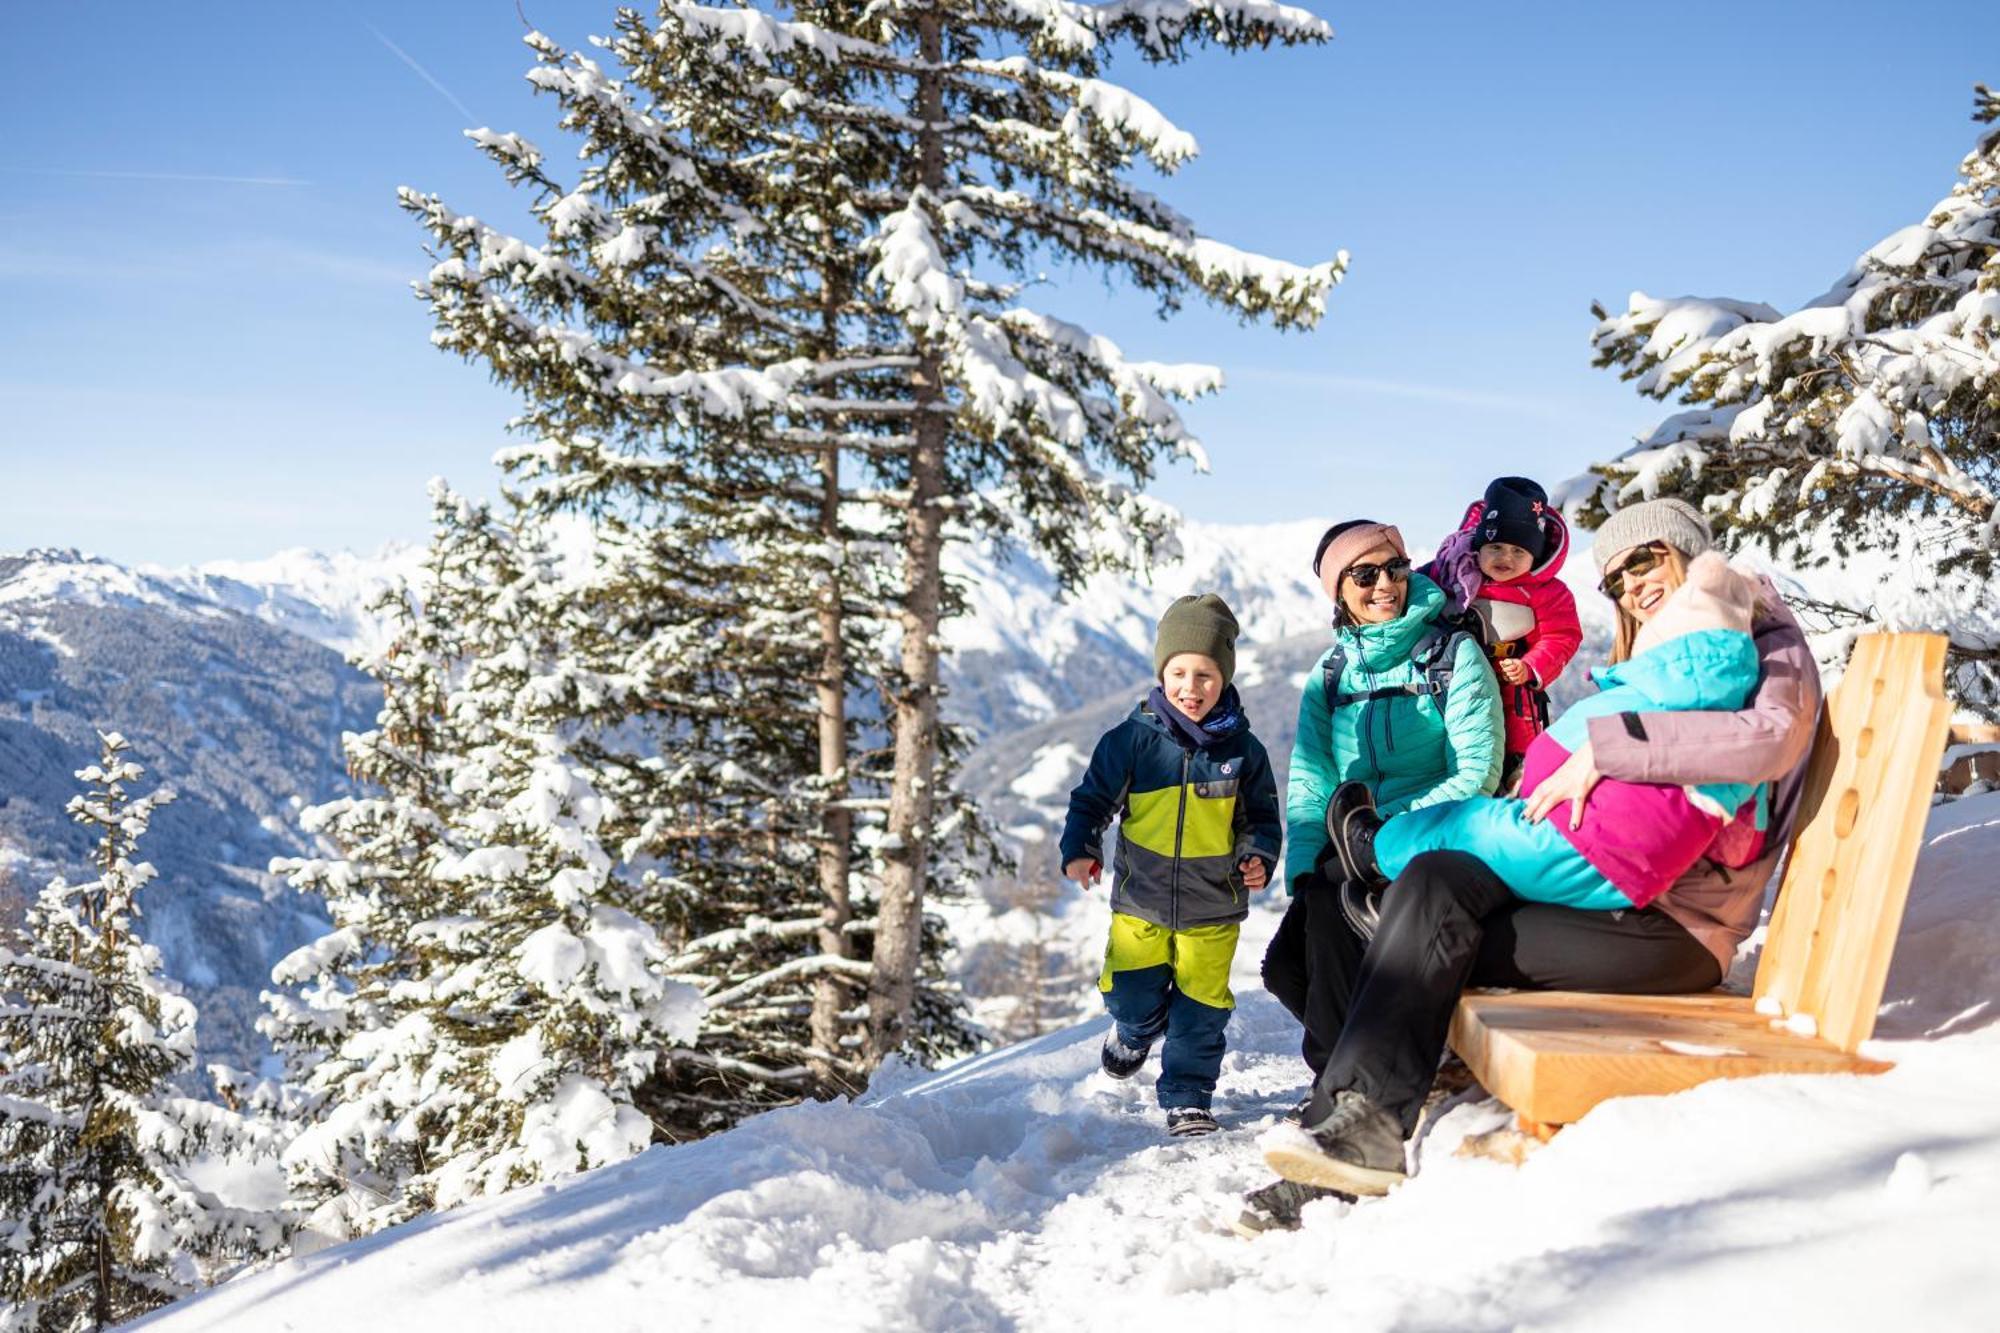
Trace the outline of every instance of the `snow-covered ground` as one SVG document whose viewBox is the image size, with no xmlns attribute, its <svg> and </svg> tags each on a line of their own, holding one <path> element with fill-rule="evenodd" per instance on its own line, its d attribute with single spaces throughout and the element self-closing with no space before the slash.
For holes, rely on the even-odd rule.
<svg viewBox="0 0 2000 1333">
<path fill-rule="evenodd" d="M 1254 915 L 1237 963 L 1239 1002 L 1218 1106 L 1227 1132 L 1192 1143 L 1164 1141 L 1146 1075 L 1119 1085 L 1095 1070 L 1099 1020 L 933 1072 L 892 1073 L 866 1099 L 773 1111 L 721 1136 L 468 1208 L 283 1264 L 161 1313 L 149 1329 L 306 1333 L 667 1329 L 1130 1329 L 1135 1327 L 1409 1329 L 1685 1329 L 1704 1326 L 1991 1329 L 2000 1306 L 2000 1022 L 2000 795 L 1983 795 L 1934 810 L 1872 1051 L 1898 1063 L 1882 1077 L 1760 1078 L 1604 1105 L 1518 1168 L 1452 1155 L 1458 1141 L 1505 1118 L 1492 1104 L 1465 1104 L 1441 1119 L 1421 1146 L 1417 1177 L 1380 1203 L 1313 1205 L 1302 1232 L 1245 1242 L 1227 1231 L 1243 1191 L 1267 1180 L 1253 1141 L 1302 1090 L 1296 1026 L 1254 983 L 1255 966 L 1279 902 Z"/>
</svg>

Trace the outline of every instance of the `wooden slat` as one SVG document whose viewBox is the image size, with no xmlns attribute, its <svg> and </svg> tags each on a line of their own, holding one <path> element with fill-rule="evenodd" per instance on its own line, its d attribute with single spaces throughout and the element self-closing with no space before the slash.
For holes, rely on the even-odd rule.
<svg viewBox="0 0 2000 1333">
<path fill-rule="evenodd" d="M 1754 1011 L 1750 997 L 1718 993 L 1661 997 L 1621 996 L 1559 992 L 1468 992 L 1455 1012 L 1449 1040 L 1489 1091 L 1529 1120 L 1553 1124 L 1570 1123 L 1610 1096 L 1670 1094 L 1715 1079 L 1778 1073 L 1876 1073 L 1890 1066 L 1848 1053 L 1823 1040 L 1797 1036 Z"/>
<path fill-rule="evenodd" d="M 1873 634 L 1859 638 L 1846 672 L 1830 698 L 1812 762 L 1801 819 L 1767 935 L 1755 987 L 1758 998 L 1774 1002 L 1784 1015 L 1811 1015 L 1821 1036 L 1842 1050 L 1855 1051 L 1871 1034 L 1922 836 L 1934 778 L 1949 732 L 1950 706 L 1942 694 L 1943 635 Z"/>
</svg>

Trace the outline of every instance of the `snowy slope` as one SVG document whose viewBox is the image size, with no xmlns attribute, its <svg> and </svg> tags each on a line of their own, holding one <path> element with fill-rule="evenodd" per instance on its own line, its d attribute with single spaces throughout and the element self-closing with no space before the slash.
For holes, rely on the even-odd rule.
<svg viewBox="0 0 2000 1333">
<path fill-rule="evenodd" d="M 1692 1326 L 1986 1328 L 2000 1302 L 2000 902 L 1989 869 L 2000 852 L 2000 794 L 1934 810 L 1874 1048 L 1898 1067 L 1879 1078 L 1761 1078 L 1605 1105 L 1518 1168 L 1451 1155 L 1457 1140 L 1502 1118 L 1490 1104 L 1459 1106 L 1422 1143 L 1416 1179 L 1378 1204 L 1314 1204 L 1303 1232 L 1243 1242 L 1224 1229 L 1242 1191 L 1266 1180 L 1253 1140 L 1301 1090 L 1296 1028 L 1251 980 L 1273 912 L 1256 914 L 1238 961 L 1239 1001 L 1220 1098 L 1226 1132 L 1206 1141 L 1167 1143 L 1149 1103 L 1151 1069 L 1128 1085 L 1096 1073 L 1097 1020 L 927 1075 L 904 1074 L 859 1103 L 811 1104 L 763 1115 L 728 1133 L 287 1262 L 167 1311 L 143 1327 L 220 1333 L 592 1329 L 1005 1329 L 1058 1331 L 1131 1328 L 1686 1329 Z"/>
</svg>

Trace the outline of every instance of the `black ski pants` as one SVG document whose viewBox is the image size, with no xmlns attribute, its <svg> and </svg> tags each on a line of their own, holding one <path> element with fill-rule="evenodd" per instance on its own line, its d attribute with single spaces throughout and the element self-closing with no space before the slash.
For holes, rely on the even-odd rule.
<svg viewBox="0 0 2000 1333">
<path fill-rule="evenodd" d="M 1421 853 L 1383 893 L 1380 923 L 1372 941 L 1364 944 L 1340 914 L 1336 886 L 1317 874 L 1297 891 L 1262 963 L 1264 984 L 1306 1028 L 1301 1050 L 1316 1079 L 1308 1124 L 1325 1117 L 1335 1091 L 1353 1089 L 1401 1119 L 1406 1134 L 1412 1131 L 1442 1055 L 1453 1009 L 1466 986 L 1577 990 L 1632 994 L 1669 994 L 1702 991 L 1720 983 L 1722 971 L 1714 955 L 1673 919 L 1655 908 L 1607 912 L 1525 902 L 1515 896 L 1479 858 L 1457 850 Z"/>
</svg>

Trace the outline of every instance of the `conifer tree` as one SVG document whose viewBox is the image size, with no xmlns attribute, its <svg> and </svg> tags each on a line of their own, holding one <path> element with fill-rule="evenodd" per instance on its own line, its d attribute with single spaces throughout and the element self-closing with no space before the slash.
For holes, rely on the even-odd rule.
<svg viewBox="0 0 2000 1333">
<path fill-rule="evenodd" d="M 385 647 L 356 663 L 382 685 L 383 700 L 373 729 L 343 737 L 348 772 L 361 791 L 305 810 L 300 826 L 323 843 L 329 855 L 275 859 L 270 869 L 321 900 L 334 929 L 276 964 L 260 1029 L 285 1058 L 301 1125 L 286 1155 L 294 1203 L 316 1230 L 335 1235 L 359 1234 L 409 1218 L 428 1204 L 427 1195 L 403 1187 L 422 1172 L 423 1135 L 414 1116 L 430 1077 L 440 1070 L 427 1017 L 412 1000 L 429 974 L 430 943 L 417 929 L 440 912 L 430 876 L 449 851 L 449 822 L 457 806 L 451 779 L 465 748 L 448 710 L 466 655 L 465 638 L 508 569 L 507 543 L 486 512 L 433 481 L 433 535 L 421 573 L 386 590 L 373 608 L 389 630 Z"/>
<path fill-rule="evenodd" d="M 203 1280 L 203 1267 L 270 1251 L 283 1240 L 280 1216 L 227 1203 L 191 1179 L 186 1167 L 195 1156 L 262 1152 L 273 1148 L 266 1131 L 221 1107 L 181 1094 L 169 1080 L 191 1068 L 196 1036 L 194 1006 L 162 975 L 160 955 L 137 935 L 138 893 L 154 876 L 154 868 L 133 856 L 155 810 L 174 798 L 166 787 L 138 797 L 128 788 L 143 772 L 117 733 L 104 733 L 100 760 L 76 773 L 88 789 L 68 806 L 74 820 L 97 829 L 96 879 L 74 887 L 57 878 L 40 894 L 17 947 L 0 949 L 0 1328 L 25 1331 L 103 1329 L 175 1299 Z"/>
<path fill-rule="evenodd" d="M 805 3 L 782 11 L 664 3 L 652 22 L 625 10 L 606 46 L 622 73 L 533 34 L 534 85 L 558 98 L 561 128 L 582 138 L 579 177 L 560 181 L 529 140 L 481 129 L 471 135 L 534 200 L 545 237 L 533 244 L 456 213 L 434 196 L 403 196 L 434 237 L 439 261 L 424 284 L 441 346 L 484 363 L 528 402 L 519 425 L 536 440 L 507 460 L 541 505 L 616 515 L 635 532 L 678 518 L 685 563 L 739 561 L 751 540 L 719 520 L 753 511 L 783 576 L 755 587 L 769 624 L 812 658 L 809 693 L 765 696 L 815 718 L 811 781 L 779 783 L 786 815 L 811 830 L 819 916 L 814 1060 L 825 1065 L 846 978 L 857 881 L 877 904 L 866 968 L 867 1062 L 919 1042 L 927 888 L 956 849 L 944 835 L 955 815 L 939 715 L 941 627 L 960 606 L 941 569 L 947 541 L 1024 539 L 1070 583 L 1099 567 L 1144 564 L 1166 528 L 1166 514 L 1137 493 L 1163 458 L 1201 455 L 1173 403 L 1217 387 L 1213 369 L 1134 360 L 1105 338 L 1020 303 L 1021 284 L 1048 254 L 1097 266 L 1174 308 L 1189 291 L 1287 327 L 1314 323 L 1346 257 L 1307 268 L 1216 243 L 1128 177 L 1139 156 L 1169 172 L 1195 153 L 1194 141 L 1137 96 L 1098 77 L 1113 42 L 1129 42 L 1145 60 L 1176 61 L 1195 46 L 1319 42 L 1329 30 L 1306 12 L 1259 0 L 1004 4 L 946 0 L 898 7 Z M 869 727 L 852 714 L 856 700 L 880 703 Z M 725 621 L 740 621 L 744 607 L 709 605 Z"/>
<path fill-rule="evenodd" d="M 1637 447 L 1601 465 L 1577 492 L 1584 521 L 1592 526 L 1618 505 L 1667 493 L 1701 504 L 1725 542 L 1759 541 L 1805 563 L 1822 563 L 1860 551 L 1888 552 L 1908 573 L 1873 606 L 1862 600 L 1823 607 L 1836 622 L 1934 628 L 1950 635 L 1954 691 L 1962 705 L 2000 717 L 2000 616 L 1990 595 L 2000 539 L 2000 127 L 1985 130 L 1961 165 L 1962 181 L 1923 218 L 1872 246 L 1830 291 L 1789 314 L 1753 302 L 1692 298 L 1657 300 L 1637 292 L 1617 317 L 1597 308 L 1596 357 L 1656 399 L 1678 394 L 1690 408 L 1667 419 Z M 2000 94 L 1978 87 L 1974 120 L 2000 126 Z"/>
<path fill-rule="evenodd" d="M 378 667 L 386 697 L 376 730 L 348 739 L 350 763 L 371 791 L 311 812 L 339 856 L 277 863 L 302 887 L 325 892 L 337 930 L 279 963 L 274 978 L 301 991 L 273 997 L 272 1034 L 299 1056 L 313 1121 L 287 1152 L 296 1191 L 320 1210 L 314 1225 L 339 1235 L 367 1231 L 431 1207 L 625 1158 L 651 1141 L 654 1123 L 636 1103 L 669 1047 L 694 1041 L 703 1004 L 695 987 L 667 975 L 668 955 L 657 930 L 630 911 L 637 889 L 606 842 L 620 821 L 616 774 L 605 768 L 586 721 L 624 686 L 591 673 L 577 644 L 599 629 L 577 612 L 576 585 L 554 552 L 481 506 L 437 490 L 438 529 L 422 583 L 396 595 L 400 632 Z"/>
</svg>

